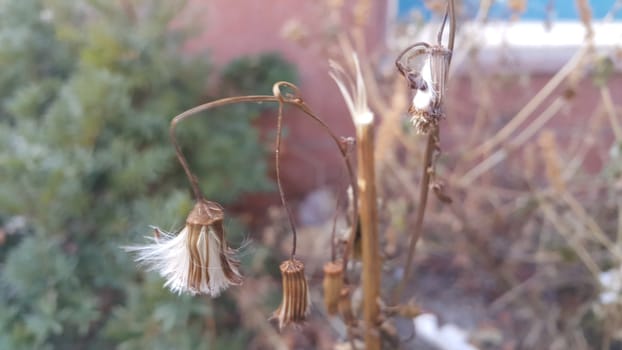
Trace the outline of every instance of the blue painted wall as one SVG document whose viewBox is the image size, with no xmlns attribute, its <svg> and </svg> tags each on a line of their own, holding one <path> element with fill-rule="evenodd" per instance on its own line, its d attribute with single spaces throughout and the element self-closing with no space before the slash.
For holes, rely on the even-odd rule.
<svg viewBox="0 0 622 350">
<path fill-rule="evenodd" d="M 527 0 L 527 8 L 520 18 L 524 20 L 578 20 L 579 16 L 574 0 Z M 414 10 L 420 11 L 427 20 L 432 14 L 425 8 L 423 0 L 398 0 L 398 16 L 401 20 L 407 18 L 409 13 Z M 616 0 L 591 0 L 590 3 L 592 9 L 594 19 L 602 19 L 613 6 Z M 507 0 L 496 0 L 490 11 L 490 19 L 508 19 L 513 14 L 507 5 Z M 479 0 L 463 0 L 466 7 L 466 15 L 470 18 L 474 18 L 479 5 Z M 614 18 L 619 20 L 622 19 L 622 9 L 616 13 Z"/>
</svg>

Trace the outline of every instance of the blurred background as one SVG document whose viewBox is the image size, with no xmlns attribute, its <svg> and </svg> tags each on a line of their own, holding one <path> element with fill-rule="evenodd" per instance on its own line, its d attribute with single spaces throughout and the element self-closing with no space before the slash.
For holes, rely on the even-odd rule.
<svg viewBox="0 0 622 350">
<path fill-rule="evenodd" d="M 344 324 L 326 315 L 321 302 L 321 267 L 329 258 L 332 221 L 338 215 L 338 233 L 345 231 L 344 202 L 347 177 L 338 152 L 320 128 L 295 111 L 286 110 L 282 156 L 284 186 L 299 227 L 299 251 L 309 279 L 314 310 L 304 327 L 279 333 L 267 319 L 280 302 L 279 262 L 286 258 L 291 240 L 274 182 L 275 106 L 246 104 L 217 109 L 180 125 L 178 136 L 207 197 L 226 206 L 228 239 L 233 247 L 246 246 L 240 252 L 245 283 L 216 298 L 177 296 L 164 289 L 159 275 L 139 269 L 122 246 L 144 242 L 152 224 L 171 231 L 181 228 L 192 205 L 191 192 L 168 139 L 170 118 L 195 105 L 222 97 L 249 94 L 271 95 L 272 83 L 283 79 L 299 85 L 304 100 L 338 135 L 353 136 L 354 129 L 342 98 L 328 74 L 328 59 L 346 64 L 352 51 L 359 52 L 370 106 L 377 116 L 376 153 L 385 294 L 402 278 L 404 258 L 417 204 L 425 137 L 414 132 L 407 113 L 412 93 L 394 67 L 394 59 L 403 48 L 418 41 L 434 42 L 446 1 L 366 0 L 280 1 L 166 0 L 0 0 L 0 319 L 0 349 L 349 349 Z M 442 152 L 436 160 L 435 175 L 422 238 L 415 256 L 415 272 L 403 302 L 414 301 L 423 312 L 435 315 L 430 324 L 400 318 L 391 325 L 405 349 L 622 349 L 622 47 L 622 2 L 618 0 L 459 0 L 456 44 L 445 101 L 447 117 L 440 123 Z"/>
</svg>

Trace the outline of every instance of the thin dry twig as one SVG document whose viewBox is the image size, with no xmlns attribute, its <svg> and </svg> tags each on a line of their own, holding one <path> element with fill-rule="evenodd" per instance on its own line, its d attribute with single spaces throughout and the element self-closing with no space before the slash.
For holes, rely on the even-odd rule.
<svg viewBox="0 0 622 350">
<path fill-rule="evenodd" d="M 297 243 L 297 232 L 292 212 L 286 200 L 281 181 L 280 170 L 280 151 L 282 128 L 284 98 L 281 94 L 281 86 L 284 86 L 294 90 L 294 96 L 300 95 L 299 94 L 297 87 L 292 84 L 285 82 L 279 82 L 273 85 L 273 93 L 278 99 L 277 131 L 275 145 L 275 164 L 277 185 L 281 201 L 282 204 L 288 216 L 288 220 L 292 231 L 293 238 L 291 254 L 292 262 L 295 258 Z"/>
<path fill-rule="evenodd" d="M 378 233 L 377 199 L 376 194 L 374 156 L 374 128 L 373 124 L 356 125 L 357 145 L 358 185 L 360 196 L 360 217 L 362 240 L 362 253 L 363 269 L 362 273 L 363 293 L 363 302 L 366 349 L 380 349 L 380 339 L 377 326 L 379 311 L 377 300 L 380 294 L 380 265 Z"/>
<path fill-rule="evenodd" d="M 546 198 L 539 198 L 539 203 L 545 218 L 553 225 L 558 233 L 564 237 L 569 244 L 575 251 L 586 267 L 592 274 L 592 275 L 597 281 L 600 271 L 600 269 L 587 250 L 578 240 L 572 229 L 565 224 L 555 211 L 554 207 L 550 204 Z"/>
<path fill-rule="evenodd" d="M 489 153 L 492 149 L 500 144 L 510 136 L 522 123 L 526 121 L 529 117 L 562 82 L 572 73 L 576 71 L 577 67 L 583 60 L 588 50 L 588 46 L 583 46 L 549 81 L 502 129 L 495 133 L 495 135 L 488 139 L 474 150 L 467 156 L 467 160 L 471 160 L 483 154 Z"/>
<path fill-rule="evenodd" d="M 412 262 L 417 243 L 422 235 L 423 222 L 427 201 L 429 191 L 432 168 L 432 155 L 437 147 L 439 131 L 439 127 L 435 127 L 428 136 L 423 163 L 423 172 L 419 195 L 419 204 L 415 220 L 413 231 L 410 242 L 407 257 L 405 261 L 403 277 L 397 287 L 393 299 L 394 304 L 399 303 L 405 287 L 409 280 L 412 268 Z"/>
<path fill-rule="evenodd" d="M 622 126 L 619 120 L 616 115 L 616 109 L 611 96 L 609 87 L 603 86 L 600 90 L 602 101 L 604 106 L 617 142 L 622 144 Z"/>
<path fill-rule="evenodd" d="M 463 175 L 457 182 L 464 186 L 468 186 L 483 174 L 487 172 L 495 166 L 507 158 L 510 153 L 517 149 L 540 130 L 546 123 L 558 113 L 565 104 L 566 100 L 559 95 L 547 108 L 541 115 L 536 118 L 533 122 L 511 141 L 507 143 L 509 144 L 504 148 L 496 151 L 477 165 Z"/>
</svg>

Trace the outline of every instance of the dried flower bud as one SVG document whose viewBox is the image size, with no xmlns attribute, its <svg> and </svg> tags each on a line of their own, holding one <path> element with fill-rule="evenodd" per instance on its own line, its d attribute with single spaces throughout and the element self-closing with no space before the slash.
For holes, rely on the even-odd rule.
<svg viewBox="0 0 622 350">
<path fill-rule="evenodd" d="M 280 330 L 291 323 L 298 323 L 304 321 L 310 310 L 310 299 L 307 281 L 304 272 L 304 264 L 300 261 L 295 259 L 291 259 L 283 262 L 280 266 L 282 276 L 283 296 L 281 304 L 273 314 L 271 318 L 278 320 L 278 325 Z"/>
<path fill-rule="evenodd" d="M 324 273 L 323 285 L 324 295 L 324 303 L 328 314 L 333 315 L 337 314 L 341 291 L 343 286 L 343 267 L 341 263 L 337 262 L 329 262 L 325 264 L 323 269 Z"/>
<path fill-rule="evenodd" d="M 433 127 L 437 125 L 439 120 L 444 116 L 443 108 L 443 104 L 445 92 L 445 86 L 449 65 L 449 60 L 452 52 L 440 46 L 427 47 L 422 49 L 419 45 L 406 62 L 398 61 L 397 64 L 400 71 L 408 81 L 410 86 L 415 92 L 409 112 L 413 124 L 419 133 L 426 133 Z M 409 62 L 412 58 L 413 62 Z"/>
<path fill-rule="evenodd" d="M 145 264 L 152 270 L 158 271 L 166 280 L 164 285 L 176 293 L 205 294 L 217 296 L 230 285 L 239 285 L 243 281 L 238 269 L 239 262 L 233 257 L 234 251 L 229 248 L 225 240 L 225 234 L 223 226 L 224 213 L 222 207 L 216 203 L 207 201 L 198 201 L 187 218 L 186 225 L 177 236 L 163 232 L 156 228 L 156 233 L 152 243 L 144 246 L 127 247 L 124 249 L 137 253 L 136 261 Z"/>
</svg>

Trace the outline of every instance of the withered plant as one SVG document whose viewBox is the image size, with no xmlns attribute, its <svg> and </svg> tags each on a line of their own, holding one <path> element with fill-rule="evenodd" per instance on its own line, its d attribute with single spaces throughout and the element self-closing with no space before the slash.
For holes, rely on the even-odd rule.
<svg viewBox="0 0 622 350">
<path fill-rule="evenodd" d="M 409 280 L 416 245 L 421 235 L 428 193 L 434 173 L 434 154 L 439 151 L 440 122 L 445 116 L 444 104 L 447 76 L 453 48 L 456 22 L 453 0 L 449 0 L 436 44 L 417 43 L 405 49 L 396 59 L 396 67 L 406 80 L 406 85 L 412 90 L 411 120 L 417 132 L 427 137 L 417 213 L 414 223 L 407 256 L 404 262 L 404 275 L 390 299 L 391 289 L 383 289 L 381 273 L 383 262 L 378 210 L 376 125 L 374 113 L 368 104 L 367 89 L 374 91 L 378 88 L 363 77 L 369 74 L 368 62 L 361 64 L 355 50 L 344 41 L 346 69 L 332 61 L 330 73 L 343 96 L 354 123 L 357 168 L 355 173 L 349 158 L 351 143 L 348 138 L 338 138 L 304 101 L 297 87 L 289 82 L 276 82 L 273 87 L 273 95 L 242 96 L 226 98 L 195 107 L 176 116 L 171 122 L 170 135 L 179 161 L 186 173 L 196 200 L 196 205 L 186 220 L 186 227 L 176 235 L 162 233 L 158 228 L 152 243 L 146 246 L 126 248 L 137 253 L 137 260 L 160 273 L 166 280 L 165 285 L 175 292 L 216 296 L 228 286 L 243 283 L 234 253 L 227 245 L 223 227 L 224 209 L 219 205 L 205 199 L 199 187 L 198 178 L 191 170 L 176 139 L 175 128 L 181 122 L 204 111 L 232 104 L 277 102 L 278 108 L 274 154 L 277 186 L 283 209 L 287 215 L 292 236 L 291 256 L 280 264 L 283 290 L 282 302 L 272 316 L 280 330 L 291 324 L 300 324 L 307 319 L 311 306 L 310 284 L 305 274 L 304 263 L 296 256 L 297 232 L 292 212 L 289 207 L 281 180 L 280 159 L 284 106 L 293 106 L 318 123 L 334 142 L 345 163 L 352 194 L 348 233 L 341 250 L 335 235 L 335 224 L 331 236 L 331 260 L 324 265 L 324 306 L 328 315 L 337 315 L 346 326 L 350 346 L 354 349 L 363 340 L 365 349 L 373 350 L 398 347 L 401 339 L 390 320 L 396 316 L 413 318 L 419 313 L 418 307 L 412 303 L 401 305 L 401 295 Z M 352 276 L 358 269 L 353 259 L 356 244 L 361 246 L 361 265 L 360 276 Z M 449 41 L 447 46 L 442 45 L 443 31 L 449 17 Z M 354 299 L 357 288 L 362 291 L 362 313 Z"/>
</svg>

